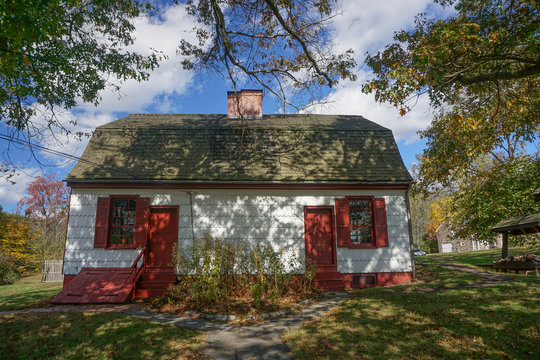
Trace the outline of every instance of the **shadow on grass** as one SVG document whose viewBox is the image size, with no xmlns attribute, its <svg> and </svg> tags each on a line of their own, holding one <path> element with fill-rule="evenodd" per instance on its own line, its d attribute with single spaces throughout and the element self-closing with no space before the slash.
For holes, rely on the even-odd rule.
<svg viewBox="0 0 540 360">
<path fill-rule="evenodd" d="M 540 329 L 538 325 L 538 309 L 540 297 L 540 280 L 530 278 L 523 281 L 517 279 L 515 283 L 485 288 L 463 289 L 439 292 L 404 294 L 352 299 L 326 317 L 287 334 L 286 339 L 295 357 L 304 359 L 329 358 L 363 358 L 386 359 L 390 358 L 451 359 L 476 358 L 540 358 Z"/>
<path fill-rule="evenodd" d="M 193 330 L 177 328 L 119 314 L 89 313 L 66 313 L 50 313 L 15 315 L 0 317 L 0 359 L 44 359 L 51 358 L 74 359 L 88 358 L 97 359 L 182 359 L 194 356 L 200 356 L 199 352 L 203 339 L 199 332 Z"/>
</svg>

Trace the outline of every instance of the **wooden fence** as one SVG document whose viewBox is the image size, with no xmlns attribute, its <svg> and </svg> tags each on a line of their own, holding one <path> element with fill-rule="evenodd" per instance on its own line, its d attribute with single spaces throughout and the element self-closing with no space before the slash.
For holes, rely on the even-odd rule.
<svg viewBox="0 0 540 360">
<path fill-rule="evenodd" d="M 42 282 L 63 282 L 62 265 L 63 262 L 60 260 L 45 260 L 42 266 Z"/>
</svg>

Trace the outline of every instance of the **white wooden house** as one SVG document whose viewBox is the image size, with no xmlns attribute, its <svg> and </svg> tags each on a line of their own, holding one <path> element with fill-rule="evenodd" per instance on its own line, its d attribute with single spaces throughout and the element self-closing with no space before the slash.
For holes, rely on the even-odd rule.
<svg viewBox="0 0 540 360">
<path fill-rule="evenodd" d="M 173 282 L 168 268 L 174 243 L 183 248 L 206 233 L 235 242 L 266 243 L 302 259 L 311 258 L 317 263 L 317 284 L 324 289 L 335 289 L 398 284 L 412 279 L 413 264 L 408 201 L 408 192 L 411 178 L 403 163 L 391 131 L 359 116 L 301 115 L 262 115 L 262 91 L 244 90 L 238 94 L 228 93 L 228 115 L 150 114 L 131 115 L 97 128 L 80 160 L 66 178 L 71 191 L 68 229 L 63 268 L 65 288 L 83 269 L 87 275 L 78 283 L 87 284 L 89 276 L 109 271 L 109 278 L 118 276 L 118 269 L 133 269 L 133 274 L 117 281 L 115 290 L 130 282 L 134 285 L 128 291 L 142 297 L 156 296 L 159 286 L 151 286 L 152 281 Z M 91 299 L 73 289 L 70 297 L 57 297 L 57 302 L 72 302 L 78 296 L 85 301 L 102 301 L 111 294 Z M 144 258 L 146 268 L 141 275 L 140 266 Z M 145 253 L 134 263 L 144 247 Z M 137 282 L 132 276 L 143 276 Z"/>
</svg>

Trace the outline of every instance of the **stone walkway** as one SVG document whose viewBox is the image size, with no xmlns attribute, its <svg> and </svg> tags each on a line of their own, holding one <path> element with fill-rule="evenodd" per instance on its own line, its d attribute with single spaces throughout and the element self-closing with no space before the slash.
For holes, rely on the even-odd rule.
<svg viewBox="0 0 540 360">
<path fill-rule="evenodd" d="M 182 317 L 172 314 L 165 314 L 142 310 L 127 310 L 122 312 L 130 315 L 173 325 L 209 332 L 205 352 L 214 359 L 218 360 L 239 359 L 291 359 L 288 347 L 282 343 L 281 337 L 285 331 L 299 327 L 304 321 L 321 317 L 332 308 L 336 307 L 348 298 L 348 294 L 344 292 L 338 292 L 312 302 L 301 311 L 286 317 L 266 321 L 258 325 L 248 326 L 242 326 Z"/>
<path fill-rule="evenodd" d="M 322 317 L 330 310 L 338 306 L 350 296 L 344 292 L 338 292 L 316 300 L 305 306 L 303 310 L 286 317 L 266 321 L 260 324 L 251 326 L 242 326 L 183 317 L 173 314 L 166 314 L 145 310 L 143 304 L 101 305 L 67 305 L 51 307 L 0 312 L 0 316 L 16 314 L 53 312 L 76 311 L 95 311 L 123 313 L 129 315 L 167 324 L 208 332 L 207 342 L 205 353 L 215 360 L 242 359 L 291 359 L 289 348 L 283 343 L 281 338 L 284 332 L 301 326 L 304 321 Z M 450 269 L 480 275 L 483 279 L 477 283 L 453 287 L 418 289 L 402 292 L 405 293 L 440 291 L 461 288 L 473 288 L 498 285 L 512 281 L 512 277 L 505 275 L 489 273 L 454 264 L 442 265 Z M 372 296 L 379 296 L 387 293 L 377 293 Z M 395 292 L 388 292 L 388 294 L 398 294 Z"/>
</svg>

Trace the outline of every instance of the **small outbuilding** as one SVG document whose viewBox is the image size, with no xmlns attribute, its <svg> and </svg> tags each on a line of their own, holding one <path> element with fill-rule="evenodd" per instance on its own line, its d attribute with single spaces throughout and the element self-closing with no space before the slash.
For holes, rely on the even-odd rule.
<svg viewBox="0 0 540 360">
<path fill-rule="evenodd" d="M 502 234 L 503 238 L 502 243 L 502 252 L 501 257 L 504 258 L 508 257 L 508 234 L 516 235 L 520 235 L 536 233 L 540 232 L 540 213 L 522 216 L 512 217 L 499 222 L 490 229 L 494 232 Z M 533 192 L 533 195 L 536 203 L 540 203 L 540 187 Z"/>
</svg>

